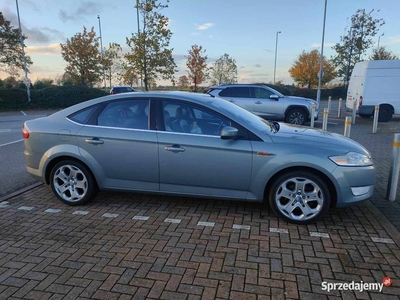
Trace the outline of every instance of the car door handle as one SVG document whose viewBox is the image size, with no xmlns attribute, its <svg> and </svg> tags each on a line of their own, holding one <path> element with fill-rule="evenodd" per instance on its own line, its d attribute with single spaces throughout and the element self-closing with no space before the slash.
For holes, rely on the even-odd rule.
<svg viewBox="0 0 400 300">
<path fill-rule="evenodd" d="M 257 102 L 254 103 L 256 104 L 262 104 L 262 102 L 261 101 L 257 101 Z"/>
<path fill-rule="evenodd" d="M 184 152 L 185 150 L 185 148 L 181 147 L 178 145 L 174 145 L 170 146 L 165 146 L 165 150 L 167 151 L 178 152 Z"/>
<path fill-rule="evenodd" d="M 95 145 L 99 145 L 104 143 L 104 141 L 103 141 L 98 138 L 94 138 L 90 139 L 86 139 L 85 142 L 91 144 Z"/>
</svg>

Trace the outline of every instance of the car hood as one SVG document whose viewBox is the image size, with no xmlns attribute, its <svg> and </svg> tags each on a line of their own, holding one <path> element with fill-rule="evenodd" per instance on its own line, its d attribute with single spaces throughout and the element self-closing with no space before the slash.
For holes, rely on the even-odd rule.
<svg viewBox="0 0 400 300">
<path fill-rule="evenodd" d="M 302 97 L 292 96 L 285 96 L 286 99 L 296 101 L 311 101 L 315 103 L 316 105 L 317 103 L 318 102 L 312 99 Z"/>
<path fill-rule="evenodd" d="M 299 146 L 309 146 L 307 147 L 330 149 L 334 152 L 340 151 L 342 153 L 345 148 L 346 152 L 353 151 L 371 156 L 367 149 L 358 143 L 351 139 L 339 134 L 333 133 L 319 129 L 310 128 L 303 126 L 292 125 L 290 124 L 279 123 L 280 127 L 279 131 L 274 133 L 270 132 L 270 136 L 273 142 L 278 143 L 282 143 L 293 144 Z"/>
</svg>

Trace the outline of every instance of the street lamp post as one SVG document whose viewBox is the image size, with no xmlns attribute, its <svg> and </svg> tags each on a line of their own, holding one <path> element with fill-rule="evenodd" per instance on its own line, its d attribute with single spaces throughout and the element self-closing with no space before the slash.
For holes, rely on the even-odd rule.
<svg viewBox="0 0 400 300">
<path fill-rule="evenodd" d="M 138 39 L 139 43 L 141 42 L 140 39 L 140 28 L 139 11 L 139 0 L 136 1 L 137 16 L 137 20 L 138 34 Z M 140 74 L 141 86 L 142 92 L 143 90 L 143 71 L 141 67 Z"/>
<path fill-rule="evenodd" d="M 381 36 L 385 35 L 384 34 L 383 32 L 378 38 L 378 44 L 377 47 L 379 52 L 380 46 L 380 40 Z"/>
<path fill-rule="evenodd" d="M 100 39 L 101 53 L 102 63 L 103 71 L 104 87 L 106 90 L 106 79 L 103 59 L 103 47 L 102 40 L 101 23 L 100 16 L 98 15 L 97 17 L 99 21 L 99 25 Z"/>
<path fill-rule="evenodd" d="M 318 105 L 320 101 L 321 91 L 321 86 L 323 74 L 323 58 L 324 40 L 325 28 L 326 16 L 327 0 L 325 0 L 324 14 L 323 25 L 322 41 L 321 45 L 320 58 L 320 64 L 318 76 L 318 81 L 317 100 Z"/>
<path fill-rule="evenodd" d="M 20 42 L 22 50 L 22 54 L 24 65 L 25 78 L 24 83 L 26 84 L 27 88 L 27 92 L 28 102 L 32 101 L 31 100 L 30 95 L 30 81 L 27 74 L 28 72 L 26 64 L 26 58 L 24 50 L 24 43 L 22 33 L 20 18 L 19 11 L 18 0 L 16 0 L 16 4 L 18 19 L 19 26 Z"/>
<path fill-rule="evenodd" d="M 281 31 L 277 31 L 276 34 L 276 40 L 275 55 L 274 71 L 274 78 L 273 82 L 275 85 L 276 73 L 276 68 L 277 58 L 277 54 L 278 38 L 278 34 L 282 32 Z"/>
</svg>

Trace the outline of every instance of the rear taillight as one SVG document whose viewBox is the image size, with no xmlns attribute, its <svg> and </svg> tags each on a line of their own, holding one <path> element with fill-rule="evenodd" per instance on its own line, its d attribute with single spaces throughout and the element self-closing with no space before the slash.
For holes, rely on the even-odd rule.
<svg viewBox="0 0 400 300">
<path fill-rule="evenodd" d="M 363 97 L 361 96 L 360 95 L 359 102 L 359 106 L 362 106 Z"/>
<path fill-rule="evenodd" d="M 29 131 L 25 128 L 27 127 L 23 126 L 23 131 L 22 129 L 23 134 L 23 138 L 28 139 L 29 137 Z"/>
</svg>

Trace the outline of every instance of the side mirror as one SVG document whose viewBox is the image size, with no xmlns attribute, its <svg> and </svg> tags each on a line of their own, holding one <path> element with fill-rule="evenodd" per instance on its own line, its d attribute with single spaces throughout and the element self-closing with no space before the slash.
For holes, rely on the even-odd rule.
<svg viewBox="0 0 400 300">
<path fill-rule="evenodd" d="M 279 100 L 279 96 L 274 94 L 272 94 L 271 96 L 270 94 L 270 99 L 277 100 Z"/>
<path fill-rule="evenodd" d="M 226 127 L 223 127 L 220 134 L 220 138 L 223 139 L 234 139 L 238 137 L 238 129 L 233 127 L 228 126 L 224 126 Z"/>
</svg>

